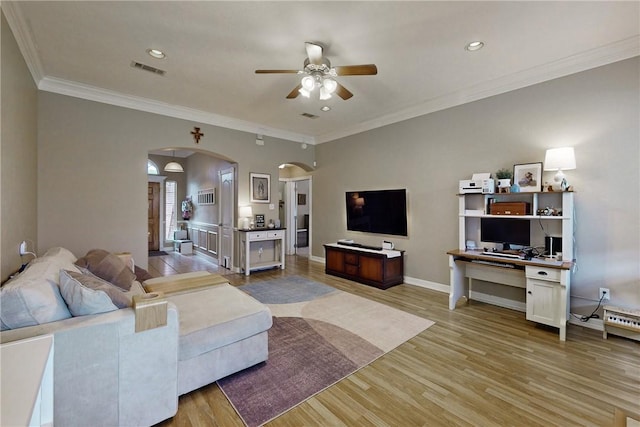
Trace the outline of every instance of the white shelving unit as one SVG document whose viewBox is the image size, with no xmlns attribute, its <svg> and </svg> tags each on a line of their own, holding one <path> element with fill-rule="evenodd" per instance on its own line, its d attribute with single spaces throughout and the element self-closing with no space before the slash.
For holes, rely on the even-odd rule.
<svg viewBox="0 0 640 427">
<path fill-rule="evenodd" d="M 533 193 L 468 194 L 459 194 L 459 238 L 458 249 L 450 252 L 449 264 L 451 271 L 450 309 L 454 309 L 459 298 L 463 296 L 468 298 L 472 280 L 477 279 L 505 285 L 526 288 L 526 319 L 559 328 L 560 341 L 566 340 L 566 326 L 569 315 L 569 303 L 571 271 L 571 263 L 574 259 L 574 217 L 573 192 L 537 192 Z M 467 240 L 473 240 L 478 248 L 489 247 L 493 245 L 481 241 L 480 226 L 481 218 L 516 219 L 529 220 L 531 247 L 544 248 L 545 236 L 562 237 L 563 262 L 537 260 L 501 260 L 510 265 L 504 267 L 491 265 L 473 264 L 483 257 L 482 251 L 469 251 L 466 247 Z M 489 215 L 491 198 L 498 202 L 525 202 L 529 204 L 529 211 L 522 215 Z M 550 208 L 557 215 L 537 215 L 538 209 Z M 470 280 L 468 284 L 463 284 L 466 277 Z"/>
<path fill-rule="evenodd" d="M 459 239 L 458 248 L 462 250 L 466 248 L 466 240 L 474 240 L 481 249 L 483 245 L 480 239 L 480 218 L 486 217 L 508 219 L 531 219 L 531 234 L 532 246 L 544 246 L 544 238 L 545 234 L 557 237 L 562 237 L 562 252 L 565 260 L 574 260 L 573 240 L 574 230 L 574 218 L 573 192 L 537 192 L 535 193 L 466 194 L 459 194 Z M 531 214 L 527 215 L 491 215 L 487 213 L 490 199 L 507 202 L 523 201 L 530 204 Z M 563 214 L 554 216 L 536 215 L 537 210 L 547 208 L 558 209 Z"/>
</svg>

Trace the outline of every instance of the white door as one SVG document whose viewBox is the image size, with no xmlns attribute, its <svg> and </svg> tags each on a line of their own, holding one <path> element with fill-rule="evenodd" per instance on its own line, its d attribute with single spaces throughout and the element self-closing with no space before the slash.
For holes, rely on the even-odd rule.
<svg viewBox="0 0 640 427">
<path fill-rule="evenodd" d="M 218 260 L 220 267 L 225 267 L 229 269 L 233 268 L 233 234 L 235 218 L 235 168 L 220 170 L 220 223 L 221 235 L 220 250 Z"/>
</svg>

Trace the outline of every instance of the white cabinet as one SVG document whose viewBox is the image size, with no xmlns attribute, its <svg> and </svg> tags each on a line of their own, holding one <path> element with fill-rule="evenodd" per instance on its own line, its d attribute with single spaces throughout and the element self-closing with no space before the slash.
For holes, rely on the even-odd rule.
<svg viewBox="0 0 640 427">
<path fill-rule="evenodd" d="M 526 318 L 531 321 L 560 328 L 560 339 L 564 341 L 566 336 L 566 324 L 569 314 L 569 270 L 565 270 L 534 266 L 526 266 L 525 271 L 527 291 L 526 300 Z"/>
</svg>

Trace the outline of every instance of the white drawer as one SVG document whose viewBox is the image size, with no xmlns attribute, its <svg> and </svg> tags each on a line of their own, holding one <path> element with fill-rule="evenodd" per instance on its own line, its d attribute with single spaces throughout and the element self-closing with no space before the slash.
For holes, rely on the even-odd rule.
<svg viewBox="0 0 640 427">
<path fill-rule="evenodd" d="M 270 238 L 280 238 L 284 237 L 284 230 L 278 230 L 274 231 L 269 231 L 267 232 L 267 236 Z"/>
<path fill-rule="evenodd" d="M 525 273 L 526 271 L 526 277 L 531 278 L 548 281 L 560 282 L 561 278 L 561 270 L 559 269 L 542 267 L 534 266 L 526 266 Z"/>
<path fill-rule="evenodd" d="M 248 233 L 248 239 L 251 240 L 262 240 L 267 239 L 267 232 L 265 231 L 261 232 L 254 232 Z"/>
</svg>

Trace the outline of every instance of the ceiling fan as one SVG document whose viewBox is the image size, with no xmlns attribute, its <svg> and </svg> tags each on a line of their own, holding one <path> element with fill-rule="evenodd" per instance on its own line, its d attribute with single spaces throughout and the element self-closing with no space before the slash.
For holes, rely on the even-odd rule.
<svg viewBox="0 0 640 427">
<path fill-rule="evenodd" d="M 300 94 L 306 97 L 310 97 L 310 95 L 315 89 L 319 89 L 319 94 L 320 100 L 328 100 L 334 92 L 344 100 L 351 98 L 353 94 L 334 79 L 338 76 L 377 75 L 377 67 L 373 64 L 340 66 L 332 67 L 330 61 L 323 56 L 323 47 L 319 44 L 311 42 L 305 42 L 307 57 L 304 61 L 304 66 L 302 70 L 255 70 L 255 74 L 288 73 L 304 75 L 299 84 L 287 95 L 286 99 L 294 99 Z"/>
</svg>

